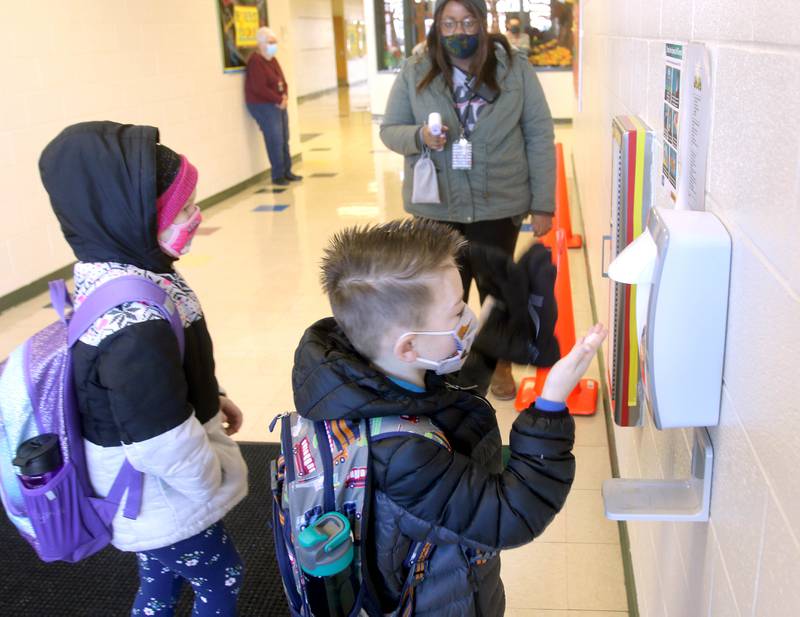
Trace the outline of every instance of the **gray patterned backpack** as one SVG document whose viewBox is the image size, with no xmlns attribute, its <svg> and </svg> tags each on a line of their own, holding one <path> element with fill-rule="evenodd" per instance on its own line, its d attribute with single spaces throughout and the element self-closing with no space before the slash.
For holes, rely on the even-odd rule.
<svg viewBox="0 0 800 617">
<path fill-rule="evenodd" d="M 337 513 L 347 519 L 352 535 L 352 571 L 354 582 L 355 601 L 346 612 L 352 616 L 360 615 L 367 591 L 361 566 L 362 519 L 368 490 L 369 445 L 379 440 L 398 436 L 415 435 L 430 439 L 450 451 L 450 446 L 444 435 L 427 417 L 407 416 L 390 416 L 357 421 L 348 419 L 311 421 L 294 412 L 280 415 L 273 420 L 270 430 L 281 420 L 281 456 L 272 462 L 270 471 L 273 500 L 273 525 L 276 555 L 292 617 L 316 617 L 310 600 L 309 577 L 303 573 L 298 556 L 298 541 L 303 531 L 331 513 Z M 414 588 L 423 580 L 428 560 L 435 547 L 429 543 L 413 543 L 405 562 L 408 574 L 400 605 L 392 614 L 401 617 L 413 614 Z"/>
</svg>

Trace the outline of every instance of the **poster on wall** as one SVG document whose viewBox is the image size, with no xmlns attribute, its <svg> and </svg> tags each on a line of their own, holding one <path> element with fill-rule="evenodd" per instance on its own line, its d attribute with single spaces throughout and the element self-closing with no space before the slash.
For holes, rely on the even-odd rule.
<svg viewBox="0 0 800 617">
<path fill-rule="evenodd" d="M 675 207 L 681 209 L 704 210 L 706 170 L 710 129 L 711 95 L 710 71 L 707 52 L 703 44 L 666 43 L 665 48 L 665 68 L 663 114 L 663 152 L 661 182 Z"/>
<path fill-rule="evenodd" d="M 346 28 L 346 48 L 348 60 L 355 60 L 363 57 L 367 55 L 366 42 L 366 29 L 364 24 L 361 20 L 347 21 Z"/>
<path fill-rule="evenodd" d="M 217 0 L 220 23 L 221 40 L 223 56 L 223 66 L 225 72 L 235 72 L 244 70 L 249 55 L 257 47 L 256 32 L 259 27 L 268 25 L 266 0 Z"/>
</svg>

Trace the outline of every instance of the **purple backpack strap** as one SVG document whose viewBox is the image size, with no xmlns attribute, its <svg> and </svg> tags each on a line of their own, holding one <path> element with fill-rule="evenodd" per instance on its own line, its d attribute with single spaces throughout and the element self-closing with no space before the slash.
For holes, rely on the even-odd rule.
<svg viewBox="0 0 800 617">
<path fill-rule="evenodd" d="M 128 302 L 143 301 L 158 309 L 169 322 L 177 338 L 181 357 L 184 352 L 184 335 L 183 326 L 177 308 L 164 290 L 150 280 L 137 276 L 123 276 L 104 283 L 89 294 L 83 303 L 74 313 L 69 324 L 68 343 L 71 348 L 93 323 L 111 309 Z"/>
<path fill-rule="evenodd" d="M 135 469 L 130 462 L 126 458 L 105 500 L 110 503 L 119 506 L 127 489 L 128 496 L 123 514 L 125 518 L 133 520 L 137 518 L 141 508 L 143 489 L 143 482 L 144 478 L 143 473 Z"/>
<path fill-rule="evenodd" d="M 66 324 L 67 318 L 66 308 L 72 308 L 72 301 L 65 283 L 63 279 L 49 281 L 49 287 L 51 302 L 61 321 Z"/>
<path fill-rule="evenodd" d="M 104 283 L 89 294 L 79 308 L 74 311 L 68 325 L 68 344 L 71 348 L 93 323 L 110 310 L 125 303 L 138 301 L 145 302 L 157 309 L 168 320 L 177 339 L 181 357 L 184 353 L 184 334 L 183 325 L 177 308 L 164 290 L 155 283 L 142 277 L 132 275 L 117 278 Z M 133 467 L 130 462 L 126 459 L 117 476 L 105 501 L 119 506 L 126 491 L 128 495 L 123 515 L 129 519 L 135 520 L 141 510 L 144 475 Z M 69 298 L 63 281 L 56 281 L 51 286 L 51 296 L 54 306 L 64 320 L 63 313 L 65 306 L 59 298 L 63 292 L 69 303 Z"/>
</svg>

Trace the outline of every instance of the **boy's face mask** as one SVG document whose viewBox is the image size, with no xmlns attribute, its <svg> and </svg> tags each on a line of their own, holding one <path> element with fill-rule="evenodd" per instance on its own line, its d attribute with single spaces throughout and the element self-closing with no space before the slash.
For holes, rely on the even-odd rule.
<svg viewBox="0 0 800 617">
<path fill-rule="evenodd" d="M 188 219 L 181 223 L 173 223 L 159 234 L 159 245 L 164 252 L 173 257 L 178 258 L 189 252 L 192 240 L 202 220 L 202 216 L 199 207 L 195 206 Z"/>
<path fill-rule="evenodd" d="M 455 340 L 456 350 L 454 354 L 442 360 L 433 360 L 417 357 L 417 361 L 426 367 L 433 370 L 439 375 L 456 372 L 461 369 L 468 355 L 477 332 L 478 320 L 469 306 L 465 306 L 461 319 L 455 329 L 443 331 L 415 331 L 404 333 L 400 338 L 412 334 L 434 336 L 450 336 Z"/>
</svg>

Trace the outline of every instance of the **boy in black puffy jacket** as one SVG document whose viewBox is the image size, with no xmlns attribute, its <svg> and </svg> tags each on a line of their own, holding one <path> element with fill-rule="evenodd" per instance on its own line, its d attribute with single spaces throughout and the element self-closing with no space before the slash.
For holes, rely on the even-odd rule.
<svg viewBox="0 0 800 617">
<path fill-rule="evenodd" d="M 511 459 L 502 466 L 500 434 L 493 407 L 474 390 L 457 385 L 454 379 L 466 359 L 480 322 L 465 303 L 454 255 L 464 246 L 460 235 L 441 224 L 419 219 L 345 230 L 335 236 L 325 251 L 322 280 L 335 315 L 310 326 L 296 351 L 293 384 L 298 413 L 312 420 L 403 415 L 429 417 L 447 437 L 447 445 L 405 434 L 371 444 L 370 490 L 364 560 L 369 590 L 366 609 L 370 615 L 381 615 L 403 608 L 418 616 L 453 617 L 503 615 L 505 606 L 498 551 L 530 542 L 547 527 L 564 503 L 574 477 L 574 423 L 565 406 L 566 397 L 581 378 L 607 332 L 598 324 L 551 370 L 538 403 L 521 413 L 513 425 L 510 441 Z M 475 365 L 491 376 L 494 361 L 483 357 Z M 512 341 L 494 341 L 493 349 L 511 348 Z M 422 558 L 411 550 L 423 544 Z M 489 383 L 478 375 L 474 382 Z"/>
</svg>

